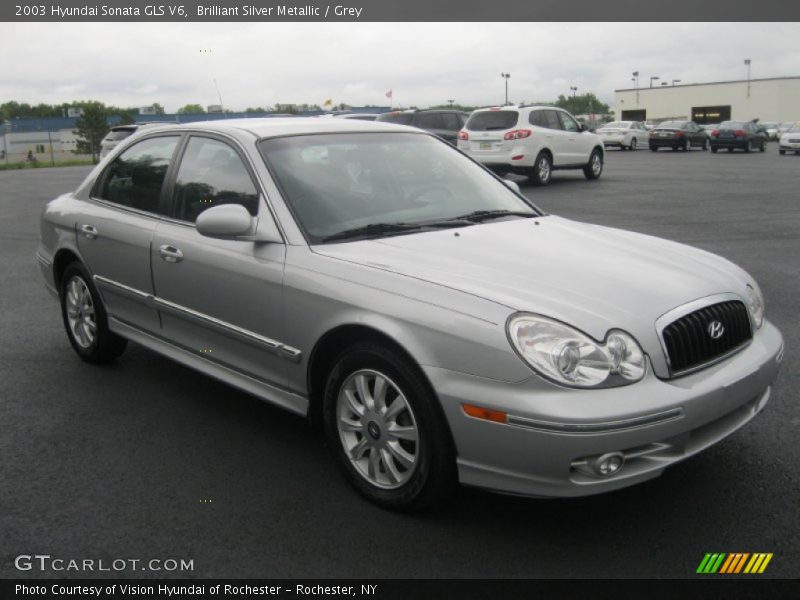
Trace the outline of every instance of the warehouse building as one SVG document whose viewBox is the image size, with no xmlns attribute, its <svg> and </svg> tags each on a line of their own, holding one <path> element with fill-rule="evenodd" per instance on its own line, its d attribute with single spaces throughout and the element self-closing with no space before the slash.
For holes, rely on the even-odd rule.
<svg viewBox="0 0 800 600">
<path fill-rule="evenodd" d="M 615 90 L 615 114 L 617 119 L 641 121 L 655 123 L 668 119 L 693 120 L 700 124 L 721 122 L 727 120 L 745 120 L 758 119 L 762 121 L 800 121 L 800 77 L 780 77 L 772 78 L 690 84 L 666 85 Z"/>
</svg>

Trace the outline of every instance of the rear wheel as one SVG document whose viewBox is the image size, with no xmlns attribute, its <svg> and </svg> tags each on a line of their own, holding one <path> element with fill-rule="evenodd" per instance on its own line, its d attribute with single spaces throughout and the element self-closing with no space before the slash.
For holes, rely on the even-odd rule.
<svg viewBox="0 0 800 600">
<path fill-rule="evenodd" d="M 529 173 L 529 178 L 534 185 L 540 186 L 544 186 L 550 183 L 552 176 L 552 160 L 547 152 L 542 151 L 537 156 L 533 166 Z"/>
<path fill-rule="evenodd" d="M 597 148 L 595 148 L 590 156 L 589 161 L 583 169 L 585 177 L 590 180 L 596 180 L 601 176 L 603 169 L 603 157 L 601 151 Z"/>
<path fill-rule="evenodd" d="M 397 351 L 379 344 L 367 342 L 354 345 L 340 355 L 328 378 L 324 401 L 325 434 L 339 465 L 353 486 L 372 502 L 391 509 L 407 511 L 420 509 L 442 500 L 451 492 L 456 483 L 455 454 L 447 426 L 437 400 L 418 369 Z"/>
<path fill-rule="evenodd" d="M 109 330 L 106 313 L 100 297 L 87 270 L 80 263 L 74 262 L 66 268 L 61 280 L 60 296 L 63 320 L 69 341 L 77 354 L 85 361 L 96 364 L 110 362 L 120 356 L 126 347 L 127 341 Z"/>
</svg>

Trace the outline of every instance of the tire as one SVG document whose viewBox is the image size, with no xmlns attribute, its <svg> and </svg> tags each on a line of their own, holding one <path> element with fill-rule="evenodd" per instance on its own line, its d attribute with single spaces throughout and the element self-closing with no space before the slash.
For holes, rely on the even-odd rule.
<svg viewBox="0 0 800 600">
<path fill-rule="evenodd" d="M 781 155 L 785 155 L 785 150 L 781 149 L 779 149 L 779 154 Z"/>
<path fill-rule="evenodd" d="M 683 151 L 687 152 L 691 151 L 692 147 L 691 140 L 687 139 L 686 139 L 683 146 Z"/>
<path fill-rule="evenodd" d="M 457 480 L 454 446 L 443 414 L 434 393 L 418 368 L 399 352 L 386 346 L 371 342 L 363 342 L 352 346 L 341 353 L 329 375 L 325 389 L 323 409 L 326 441 L 334 453 L 337 463 L 356 490 L 375 504 L 398 511 L 416 511 L 443 501 L 454 490 Z M 380 380 L 383 394 L 375 394 Z M 402 436 L 390 433 L 403 428 Z"/>
<path fill-rule="evenodd" d="M 596 147 L 591 154 L 588 163 L 583 167 L 583 172 L 587 180 L 595 180 L 599 179 L 602 173 L 604 164 L 602 152 Z"/>
<path fill-rule="evenodd" d="M 652 152 L 656 152 L 658 151 L 658 147 L 650 145 L 650 149 Z"/>
<path fill-rule="evenodd" d="M 717 153 L 718 151 L 718 147 L 712 146 L 711 147 L 711 152 L 713 153 Z"/>
<path fill-rule="evenodd" d="M 733 147 L 729 147 L 728 146 L 727 151 L 730 153 L 734 152 L 734 148 Z"/>
<path fill-rule="evenodd" d="M 745 145 L 744 147 L 744 151 L 747 153 L 749 153 L 753 151 L 753 146 L 752 141 L 748 140 Z"/>
<path fill-rule="evenodd" d="M 533 167 L 530 169 L 529 174 L 530 181 L 536 186 L 546 186 L 552 181 L 552 160 L 547 152 L 541 151 L 537 156 Z"/>
<path fill-rule="evenodd" d="M 766 150 L 766 142 L 762 142 L 759 149 L 760 152 L 765 152 Z"/>
<path fill-rule="evenodd" d="M 708 148 L 710 144 L 709 144 L 708 140 L 704 140 L 702 145 L 701 148 L 705 152 Z"/>
<path fill-rule="evenodd" d="M 67 266 L 61 279 L 60 292 L 62 318 L 71 345 L 80 358 L 89 363 L 100 364 L 112 362 L 124 352 L 128 341 L 112 332 L 108 329 L 107 315 L 99 294 L 93 283 L 90 275 L 84 266 L 76 261 Z"/>
<path fill-rule="evenodd" d="M 637 149 L 638 143 L 636 138 L 633 138 L 630 143 L 629 148 L 632 151 L 636 151 Z"/>
</svg>

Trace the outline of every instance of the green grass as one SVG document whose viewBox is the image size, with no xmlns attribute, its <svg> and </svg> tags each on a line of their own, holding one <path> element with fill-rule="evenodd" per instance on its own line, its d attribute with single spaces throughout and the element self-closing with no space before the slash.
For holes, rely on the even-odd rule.
<svg viewBox="0 0 800 600">
<path fill-rule="evenodd" d="M 5 170 L 34 169 L 59 167 L 80 166 L 91 166 L 95 163 L 88 159 L 76 159 L 74 160 L 58 161 L 53 164 L 48 160 L 39 160 L 35 163 L 32 164 L 27 162 L 10 162 L 8 163 L 0 162 L 0 171 Z"/>
</svg>

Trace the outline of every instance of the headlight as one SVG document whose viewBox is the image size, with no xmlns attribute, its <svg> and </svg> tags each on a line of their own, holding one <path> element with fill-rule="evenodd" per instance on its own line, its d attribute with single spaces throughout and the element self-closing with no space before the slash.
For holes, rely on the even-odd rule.
<svg viewBox="0 0 800 600">
<path fill-rule="evenodd" d="M 762 326 L 764 318 L 764 305 L 763 298 L 756 284 L 750 285 L 749 283 L 746 288 L 747 294 L 748 304 L 755 329 L 758 329 Z"/>
<path fill-rule="evenodd" d="M 590 388 L 626 385 L 640 380 L 644 375 L 646 369 L 644 354 L 636 340 L 628 334 L 619 330 L 611 330 L 603 343 L 599 343 L 580 331 L 562 323 L 548 318 L 529 314 L 521 314 L 510 318 L 507 326 L 509 338 L 519 355 L 539 374 L 553 381 L 570 386 Z"/>
</svg>

